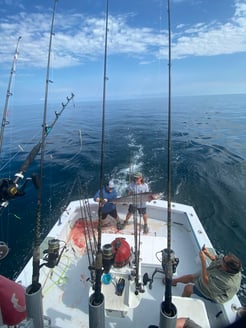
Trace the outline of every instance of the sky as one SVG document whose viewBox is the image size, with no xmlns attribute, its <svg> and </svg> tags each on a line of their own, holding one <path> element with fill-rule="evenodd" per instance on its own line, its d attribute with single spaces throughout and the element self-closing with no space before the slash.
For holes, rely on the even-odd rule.
<svg viewBox="0 0 246 328">
<path fill-rule="evenodd" d="M 18 46 L 18 54 L 11 86 L 11 103 L 20 105 L 42 103 L 45 96 L 49 43 L 53 8 L 55 3 L 54 33 L 52 38 L 50 62 L 48 102 L 60 103 L 73 92 L 77 101 L 102 100 L 104 75 L 105 36 L 105 20 L 106 0 L 42 0 L 0 0 L 0 107 L 4 106 L 14 56 L 18 38 L 21 37 Z M 246 0 L 171 0 L 171 74 L 172 96 L 246 93 Z M 106 99 L 122 99 L 147 96 L 147 97 L 168 95 L 168 23 L 167 0 L 109 0 L 108 38 L 106 76 Z"/>
</svg>

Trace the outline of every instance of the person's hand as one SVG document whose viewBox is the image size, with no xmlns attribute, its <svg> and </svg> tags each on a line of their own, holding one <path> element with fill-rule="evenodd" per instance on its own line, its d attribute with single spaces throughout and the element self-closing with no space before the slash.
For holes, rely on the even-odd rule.
<svg viewBox="0 0 246 328">
<path fill-rule="evenodd" d="M 107 203 L 108 201 L 109 200 L 105 198 L 103 201 L 103 203 Z"/>
<path fill-rule="evenodd" d="M 206 255 L 202 249 L 199 254 L 201 261 L 206 261 Z"/>
<path fill-rule="evenodd" d="M 207 256 L 209 255 L 209 253 L 206 247 L 205 246 L 204 244 L 202 248 L 203 253 Z"/>
</svg>

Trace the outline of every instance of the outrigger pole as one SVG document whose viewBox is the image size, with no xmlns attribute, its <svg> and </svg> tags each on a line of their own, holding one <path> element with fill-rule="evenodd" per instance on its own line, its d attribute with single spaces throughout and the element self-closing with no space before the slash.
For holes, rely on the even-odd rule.
<svg viewBox="0 0 246 328">
<path fill-rule="evenodd" d="M 41 148 L 42 143 L 42 139 L 38 144 L 36 144 L 26 158 L 20 169 L 18 173 L 15 174 L 16 178 L 15 177 L 14 183 L 17 184 L 20 179 L 23 179 L 24 175 L 23 175 L 26 171 L 39 152 Z M 55 111 L 55 117 L 53 121 L 50 125 L 46 125 L 45 128 L 44 136 L 45 140 L 46 138 L 52 130 L 55 124 L 59 117 L 62 113 L 71 100 L 73 99 L 74 95 L 75 94 L 71 93 L 71 96 L 66 98 L 67 102 L 64 104 L 62 101 L 62 107 L 60 111 L 59 112 Z M 55 0 L 57 1 L 59 0 Z"/>
<path fill-rule="evenodd" d="M 49 79 L 50 61 L 51 52 L 52 38 L 54 34 L 53 30 L 55 13 L 57 0 L 54 0 L 54 3 L 52 19 L 49 44 L 48 59 L 46 79 L 45 97 L 44 106 L 43 117 L 42 138 L 40 147 L 41 151 L 40 168 L 40 173 L 39 171 L 40 178 L 38 190 L 38 194 L 36 216 L 36 233 L 34 242 L 33 257 L 33 265 L 32 284 L 27 287 L 26 291 L 26 295 L 27 317 L 33 319 L 35 327 L 43 328 L 44 326 L 43 310 L 42 297 L 42 286 L 39 282 L 40 266 L 40 237 L 41 215 L 41 204 L 43 168 L 44 164 L 45 140 L 47 135 L 46 122 L 47 107 L 48 91 Z"/>
<path fill-rule="evenodd" d="M 19 36 L 16 47 L 14 55 L 11 69 L 10 74 L 8 86 L 6 94 L 5 104 L 3 114 L 2 122 L 1 126 L 0 139 L 0 154 L 2 149 L 2 144 L 5 126 L 10 123 L 7 120 L 7 115 L 8 107 L 9 97 L 12 96 L 11 87 L 13 75 L 15 72 L 16 64 L 19 52 L 18 54 L 18 50 L 19 44 L 21 37 L 22 36 Z"/>
<path fill-rule="evenodd" d="M 106 0 L 106 7 L 105 30 L 105 38 L 104 61 L 103 89 L 102 119 L 101 145 L 100 177 L 100 194 L 99 209 L 98 232 L 98 238 L 96 258 L 95 269 L 96 276 L 95 280 L 94 293 L 90 296 L 89 301 L 89 328 L 104 328 L 105 326 L 104 298 L 104 296 L 101 291 L 101 278 L 103 270 L 103 256 L 101 246 L 101 235 L 102 215 L 102 211 L 100 210 L 103 200 L 104 171 L 104 159 L 105 125 L 105 105 L 106 93 L 107 71 L 107 55 L 108 33 L 108 17 L 109 13 L 108 6 L 108 0 Z"/>
<path fill-rule="evenodd" d="M 3 209 L 7 207 L 10 200 L 14 199 L 19 196 L 24 196 L 25 194 L 24 190 L 28 181 L 32 180 L 37 188 L 38 182 L 35 176 L 31 178 L 26 178 L 25 182 L 19 187 L 19 181 L 24 179 L 24 175 L 28 168 L 34 160 L 38 154 L 41 148 L 42 142 L 42 138 L 32 149 L 27 156 L 25 160 L 21 166 L 19 170 L 15 175 L 15 179 L 13 180 L 8 178 L 4 178 L 0 179 L 0 215 Z M 66 96 L 66 103 L 61 102 L 62 107 L 59 111 L 55 111 L 55 117 L 53 121 L 50 125 L 45 125 L 45 139 L 49 134 L 52 130 L 56 122 L 71 100 L 73 99 L 74 95 L 72 92 L 70 97 Z"/>
<path fill-rule="evenodd" d="M 167 249 L 163 250 L 162 258 L 162 263 L 164 263 L 165 281 L 165 300 L 161 303 L 160 318 L 159 328 L 176 328 L 177 310 L 175 306 L 172 302 L 172 286 L 173 264 L 173 252 L 171 248 L 171 25 L 170 4 L 170 0 L 168 0 L 168 33 L 169 39 L 168 46 L 168 145 L 167 168 L 168 166 L 167 193 L 168 197 L 167 201 L 168 205 L 167 220 Z"/>
</svg>

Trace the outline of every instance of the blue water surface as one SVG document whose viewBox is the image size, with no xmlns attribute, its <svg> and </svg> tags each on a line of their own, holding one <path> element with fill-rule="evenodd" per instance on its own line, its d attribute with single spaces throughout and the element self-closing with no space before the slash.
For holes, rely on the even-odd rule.
<svg viewBox="0 0 246 328">
<path fill-rule="evenodd" d="M 246 95 L 223 95 L 217 96 L 175 97 L 172 102 L 172 201 L 186 203 L 194 207 L 212 242 L 218 252 L 233 252 L 240 257 L 246 267 L 245 239 L 246 227 L 244 222 L 246 215 Z M 76 97 L 70 106 L 64 111 L 46 140 L 42 204 L 42 238 L 46 235 L 59 216 L 64 206 L 71 200 L 76 199 L 80 196 L 91 197 L 99 187 L 100 171 L 102 102 L 76 103 Z M 106 102 L 104 159 L 105 179 L 113 178 L 117 184 L 118 193 L 123 194 L 129 178 L 129 172 L 138 170 L 143 172 L 152 190 L 166 193 L 167 179 L 167 99 L 155 98 L 111 101 Z M 0 240 L 7 242 L 10 248 L 10 253 L 0 264 L 0 273 L 12 278 L 17 275 L 31 255 L 35 231 L 37 199 L 37 193 L 33 185 L 29 183 L 25 196 L 12 201 L 0 218 Z M 1 159 L 1 177 L 13 178 L 33 146 L 40 140 L 43 115 L 43 108 L 39 105 L 17 106 L 11 110 L 10 124 L 5 129 Z M 26 176 L 39 172 L 40 157 L 38 156 L 27 171 Z M 60 105 L 48 107 L 47 124 L 55 118 L 54 111 L 60 111 Z M 246 306 L 246 278 L 243 274 L 242 287 L 239 294 L 241 300 Z M 79 179 L 82 186 L 82 196 L 74 181 Z"/>
</svg>

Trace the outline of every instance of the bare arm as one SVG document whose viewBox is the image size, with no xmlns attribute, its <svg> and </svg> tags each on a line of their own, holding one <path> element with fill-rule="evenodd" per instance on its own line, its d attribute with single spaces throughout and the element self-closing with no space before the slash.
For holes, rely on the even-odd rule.
<svg viewBox="0 0 246 328">
<path fill-rule="evenodd" d="M 216 260 L 217 258 L 217 256 L 213 254 L 210 254 L 206 247 L 205 248 L 205 244 L 202 248 L 202 252 L 212 261 Z"/>
<path fill-rule="evenodd" d="M 207 269 L 206 264 L 206 255 L 202 249 L 199 254 L 201 262 L 201 269 L 202 279 L 204 283 L 205 284 L 207 285 L 209 281 Z"/>
</svg>

